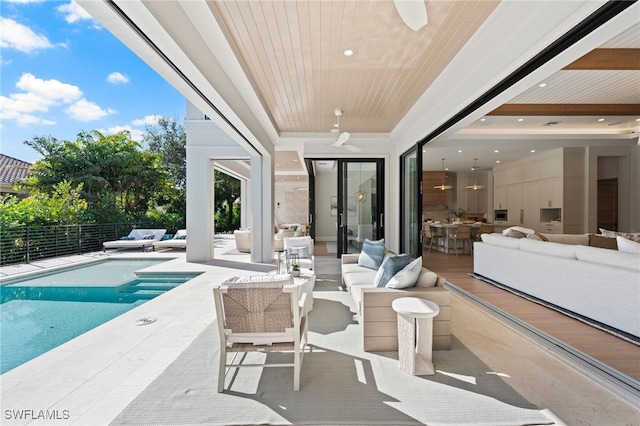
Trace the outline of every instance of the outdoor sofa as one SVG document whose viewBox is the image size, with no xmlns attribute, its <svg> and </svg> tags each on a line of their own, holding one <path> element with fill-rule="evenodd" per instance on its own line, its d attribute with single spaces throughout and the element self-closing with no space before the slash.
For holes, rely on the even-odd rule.
<svg viewBox="0 0 640 426">
<path fill-rule="evenodd" d="M 378 287 L 373 286 L 379 271 L 359 264 L 360 254 L 343 254 L 341 258 L 342 282 L 352 298 L 356 308 L 357 319 L 362 326 L 362 333 L 363 351 L 392 351 L 398 349 L 397 313 L 391 308 L 393 300 L 403 297 L 415 297 L 425 299 L 437 303 L 440 309 L 439 314 L 433 319 L 433 350 L 447 350 L 451 348 L 451 329 L 450 325 L 451 313 L 450 291 L 444 287 L 445 278 L 421 266 L 417 278 L 410 287 L 400 288 Z M 415 260 L 421 265 L 423 259 L 419 258 Z M 386 257 L 391 256 L 388 252 Z"/>
<path fill-rule="evenodd" d="M 160 241 L 153 242 L 153 250 L 167 248 L 177 248 L 186 249 L 186 242 L 187 244 L 186 235 L 186 229 L 180 229 L 174 234 L 172 238 L 168 239 L 164 239 Z"/>
<path fill-rule="evenodd" d="M 129 249 L 134 248 L 140 248 L 144 250 L 148 247 L 152 247 L 154 242 L 160 241 L 166 233 L 166 229 L 133 229 L 128 235 L 117 240 L 104 242 L 103 245 L 103 250 L 115 248 L 125 248 Z"/>
</svg>

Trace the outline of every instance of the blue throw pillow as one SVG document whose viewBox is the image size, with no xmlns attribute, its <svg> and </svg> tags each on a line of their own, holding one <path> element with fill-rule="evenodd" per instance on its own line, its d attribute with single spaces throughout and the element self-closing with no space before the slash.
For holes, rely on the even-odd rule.
<svg viewBox="0 0 640 426">
<path fill-rule="evenodd" d="M 387 257 L 382 264 L 379 269 L 374 282 L 374 287 L 384 288 L 388 282 L 394 276 L 411 262 L 411 258 L 409 254 L 401 254 Z"/>
<path fill-rule="evenodd" d="M 143 237 L 143 240 L 152 240 L 156 237 L 155 236 L 154 234 L 150 234 Z"/>
<path fill-rule="evenodd" d="M 296 246 L 292 247 L 289 247 L 285 250 L 287 250 L 287 257 L 290 258 L 292 254 L 293 255 L 298 255 L 299 260 L 300 259 L 311 259 L 310 255 L 309 248 L 308 246 L 302 246 L 294 247 Z"/>
<path fill-rule="evenodd" d="M 180 240 L 186 240 L 186 235 L 179 235 L 175 237 L 175 239 Z"/>
<path fill-rule="evenodd" d="M 134 240 L 136 239 L 132 236 L 124 236 L 119 239 L 121 240 Z"/>
<path fill-rule="evenodd" d="M 371 269 L 375 270 L 379 269 L 384 257 L 385 246 L 384 248 L 384 238 L 376 241 L 372 241 L 368 239 L 365 239 L 362 248 L 358 261 L 358 265 Z"/>
</svg>

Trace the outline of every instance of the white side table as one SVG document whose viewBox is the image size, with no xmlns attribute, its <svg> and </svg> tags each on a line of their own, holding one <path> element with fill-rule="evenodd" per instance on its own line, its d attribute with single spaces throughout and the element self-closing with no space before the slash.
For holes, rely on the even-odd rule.
<svg viewBox="0 0 640 426">
<path fill-rule="evenodd" d="M 432 361 L 433 319 L 439 312 L 439 307 L 435 302 L 413 297 L 396 298 L 392 303 L 392 308 L 397 312 L 398 330 L 398 349 L 400 369 L 412 375 L 434 375 L 435 371 Z"/>
</svg>

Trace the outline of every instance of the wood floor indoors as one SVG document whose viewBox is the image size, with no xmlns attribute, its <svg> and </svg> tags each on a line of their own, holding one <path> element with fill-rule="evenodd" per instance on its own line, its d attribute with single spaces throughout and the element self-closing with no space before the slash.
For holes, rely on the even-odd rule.
<svg viewBox="0 0 640 426">
<path fill-rule="evenodd" d="M 466 254 L 457 255 L 433 251 L 429 252 L 424 251 L 423 256 L 424 266 L 442 275 L 450 282 L 494 306 L 598 361 L 627 376 L 636 381 L 640 381 L 640 347 L 634 344 L 587 324 L 488 283 L 470 276 L 469 273 L 473 272 L 473 256 Z"/>
</svg>

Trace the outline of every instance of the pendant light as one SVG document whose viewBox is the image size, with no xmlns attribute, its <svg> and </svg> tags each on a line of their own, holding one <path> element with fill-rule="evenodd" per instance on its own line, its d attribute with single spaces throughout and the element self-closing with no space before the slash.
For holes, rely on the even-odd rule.
<svg viewBox="0 0 640 426">
<path fill-rule="evenodd" d="M 484 186 L 482 185 L 478 185 L 477 182 L 477 176 L 476 172 L 477 168 L 476 161 L 477 163 L 477 158 L 474 158 L 474 166 L 472 170 L 474 174 L 474 184 L 472 185 L 466 186 L 466 189 L 477 190 L 484 189 Z"/>
<path fill-rule="evenodd" d="M 442 184 L 440 185 L 434 186 L 434 189 L 443 191 L 445 190 L 449 190 L 453 188 L 451 185 L 446 185 L 446 175 L 445 168 L 444 164 L 445 158 L 442 158 Z"/>
</svg>

